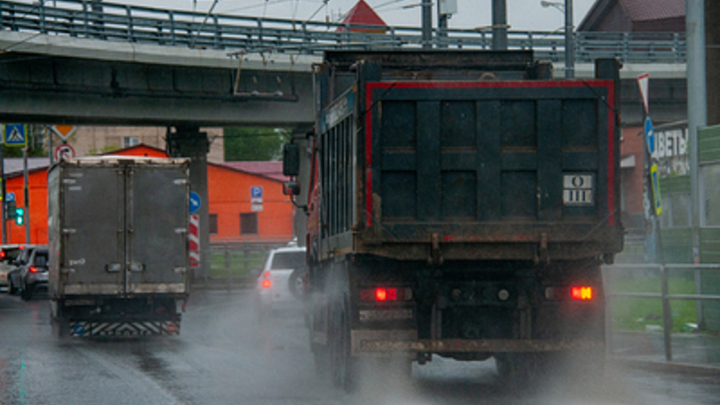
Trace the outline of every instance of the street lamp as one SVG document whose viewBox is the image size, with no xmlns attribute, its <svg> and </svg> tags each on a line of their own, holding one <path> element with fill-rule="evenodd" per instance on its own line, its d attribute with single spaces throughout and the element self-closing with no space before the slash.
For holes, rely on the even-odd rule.
<svg viewBox="0 0 720 405">
<path fill-rule="evenodd" d="M 574 44 L 573 21 L 573 5 L 572 0 L 565 0 L 564 3 L 547 1 L 543 0 L 540 3 L 543 8 L 554 7 L 565 14 L 565 79 L 573 79 L 575 75 Z"/>
</svg>

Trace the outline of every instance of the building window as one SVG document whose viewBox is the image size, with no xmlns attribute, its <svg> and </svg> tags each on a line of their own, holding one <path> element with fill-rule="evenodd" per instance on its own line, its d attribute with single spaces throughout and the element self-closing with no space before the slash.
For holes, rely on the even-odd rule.
<svg viewBox="0 0 720 405">
<path fill-rule="evenodd" d="M 138 137 L 123 137 L 123 147 L 126 148 L 138 145 L 140 141 Z"/>
<path fill-rule="evenodd" d="M 257 213 L 241 213 L 240 216 L 240 235 L 258 235 L 258 228 Z"/>
<path fill-rule="evenodd" d="M 218 232 L 218 220 L 217 222 L 218 217 L 217 214 L 209 214 L 209 233 L 212 235 L 216 235 Z"/>
</svg>

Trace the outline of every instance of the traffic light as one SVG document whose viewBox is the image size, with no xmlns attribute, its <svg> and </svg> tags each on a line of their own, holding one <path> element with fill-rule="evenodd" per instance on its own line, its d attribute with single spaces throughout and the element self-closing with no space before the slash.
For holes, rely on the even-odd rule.
<svg viewBox="0 0 720 405">
<path fill-rule="evenodd" d="M 15 211 L 15 221 L 16 225 L 20 226 L 24 225 L 24 208 L 16 208 Z"/>
<path fill-rule="evenodd" d="M 5 217 L 7 220 L 11 220 L 15 218 L 16 212 L 15 214 L 16 206 L 16 202 L 14 201 L 10 201 L 6 203 L 5 213 Z"/>
</svg>

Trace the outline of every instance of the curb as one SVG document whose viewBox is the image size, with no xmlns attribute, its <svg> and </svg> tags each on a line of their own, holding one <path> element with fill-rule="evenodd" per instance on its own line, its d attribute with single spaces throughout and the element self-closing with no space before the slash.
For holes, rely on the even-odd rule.
<svg viewBox="0 0 720 405">
<path fill-rule="evenodd" d="M 671 374 L 679 374 L 697 376 L 720 377 L 720 366 L 703 365 L 684 363 L 669 362 L 663 361 L 643 360 L 622 358 L 610 355 L 609 360 L 617 364 L 621 364 L 632 368 L 647 371 L 659 372 Z"/>
</svg>

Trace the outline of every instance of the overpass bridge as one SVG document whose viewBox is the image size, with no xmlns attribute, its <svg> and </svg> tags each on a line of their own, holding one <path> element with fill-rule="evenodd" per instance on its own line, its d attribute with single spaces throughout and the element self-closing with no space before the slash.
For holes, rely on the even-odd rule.
<svg viewBox="0 0 720 405">
<path fill-rule="evenodd" d="M 198 13 L 77 0 L 56 0 L 54 8 L 42 2 L 33 4 L 0 0 L 0 102 L 0 121 L 174 126 L 187 124 L 207 126 L 251 125 L 273 125 L 294 126 L 312 123 L 311 65 L 318 62 L 325 49 L 418 49 L 423 45 L 421 29 L 414 27 L 388 27 L 383 35 L 351 31 L 348 25 L 328 23 Z M 592 77 L 594 59 L 617 56 L 624 64 L 622 74 L 625 79 L 623 115 L 628 122 L 639 122 L 641 113 L 634 79 L 639 73 L 648 72 L 655 81 L 651 95 L 657 121 L 673 121 L 685 117 L 685 70 L 686 48 L 684 33 L 601 33 L 579 32 L 576 36 L 576 76 Z M 563 77 L 564 35 L 554 32 L 510 31 L 509 49 L 532 49 L 538 59 L 553 62 L 558 77 Z M 492 48 L 492 33 L 486 28 L 472 29 L 449 29 L 433 36 L 433 45 L 437 48 L 480 50 Z"/>
<path fill-rule="evenodd" d="M 79 0 L 55 0 L 52 8 L 43 1 L 34 4 L 0 0 L 0 122 L 94 125 L 141 125 L 175 127 L 168 135 L 168 147 L 174 155 L 192 157 L 191 178 L 193 188 L 207 202 L 206 170 L 207 136 L 199 132 L 200 127 L 251 125 L 294 127 L 298 133 L 313 123 L 312 65 L 320 61 L 324 49 L 390 50 L 419 49 L 423 46 L 421 29 L 413 27 L 388 27 L 384 34 L 350 31 L 363 26 L 236 16 L 204 14 Z M 651 95 L 655 121 L 676 121 L 686 116 L 686 47 L 683 33 L 645 34 L 576 33 L 576 77 L 591 78 L 595 58 L 617 57 L 624 63 L 622 116 L 627 123 L 640 122 L 642 114 L 635 79 L 639 73 L 649 72 L 654 79 Z M 533 50 L 538 59 L 555 63 L 557 77 L 563 77 L 564 36 L 554 32 L 509 32 L 509 49 Z M 492 32 L 482 29 L 450 29 L 432 37 L 432 46 L 443 49 L 483 50 L 492 48 Z M 207 204 L 201 208 L 201 246 L 209 247 Z M 209 263 L 203 260 L 204 274 Z"/>
</svg>

